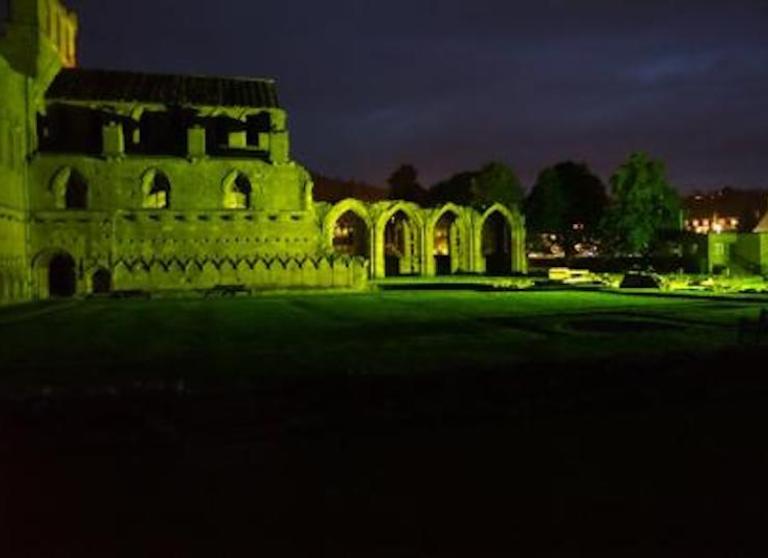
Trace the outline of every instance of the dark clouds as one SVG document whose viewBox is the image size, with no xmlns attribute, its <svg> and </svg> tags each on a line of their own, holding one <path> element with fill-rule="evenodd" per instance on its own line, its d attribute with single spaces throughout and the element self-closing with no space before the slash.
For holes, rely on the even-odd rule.
<svg viewBox="0 0 768 558">
<path fill-rule="evenodd" d="M 290 113 L 295 157 L 317 171 L 381 183 L 398 163 L 411 160 L 421 171 L 427 183 L 495 158 L 509 162 L 529 184 L 542 166 L 567 158 L 586 160 L 605 177 L 631 150 L 642 149 L 666 160 L 671 178 L 682 187 L 767 186 L 768 116 L 768 1 L 727 2 L 587 0 L 427 1 L 409 0 L 355 1 L 137 0 L 116 3 L 91 0 L 69 1 L 82 14 L 81 61 L 84 66 L 204 74 L 271 76 L 278 78 L 282 102 Z"/>
</svg>

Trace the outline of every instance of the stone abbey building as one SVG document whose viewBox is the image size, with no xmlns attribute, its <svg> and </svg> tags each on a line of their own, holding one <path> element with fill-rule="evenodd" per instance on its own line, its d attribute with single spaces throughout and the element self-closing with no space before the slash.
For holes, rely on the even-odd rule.
<svg viewBox="0 0 768 558">
<path fill-rule="evenodd" d="M 77 17 L 57 0 L 4 0 L 8 2 L 0 46 L 0 303 L 115 291 L 202 290 L 228 286 L 250 288 L 299 287 L 358 288 L 369 279 L 401 274 L 430 275 L 466 272 L 502 274 L 526 271 L 523 221 L 519 212 L 497 204 L 482 211 L 450 204 L 428 209 L 402 200 L 366 203 L 351 198 L 335 204 L 314 202 L 311 175 L 290 157 L 287 118 L 272 80 L 156 75 L 77 68 Z"/>
</svg>

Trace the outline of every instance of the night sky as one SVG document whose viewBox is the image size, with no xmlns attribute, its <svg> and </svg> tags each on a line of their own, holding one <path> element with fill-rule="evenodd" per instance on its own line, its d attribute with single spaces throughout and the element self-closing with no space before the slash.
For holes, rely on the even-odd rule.
<svg viewBox="0 0 768 558">
<path fill-rule="evenodd" d="M 68 0 L 81 17 L 80 58 L 81 66 L 142 71 L 277 78 L 282 105 L 289 111 L 294 157 L 316 172 L 382 184 L 400 162 L 413 162 L 425 185 L 496 158 L 513 166 L 527 187 L 542 167 L 566 159 L 583 160 L 605 177 L 633 150 L 643 150 L 666 161 L 672 182 L 683 190 L 727 186 L 768 188 L 768 1 L 751 1 L 505 0 L 268 1 L 250 0 L 132 0 L 128 1 Z"/>
</svg>

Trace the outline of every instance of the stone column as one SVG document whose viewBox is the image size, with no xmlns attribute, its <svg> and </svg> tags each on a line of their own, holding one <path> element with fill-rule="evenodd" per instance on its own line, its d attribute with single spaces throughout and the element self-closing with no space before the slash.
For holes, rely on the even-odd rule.
<svg viewBox="0 0 768 558">
<path fill-rule="evenodd" d="M 103 144 L 102 148 L 103 154 L 106 158 L 119 158 L 125 155 L 125 144 L 124 140 L 123 127 L 121 123 L 112 121 L 102 127 L 102 134 Z"/>
<path fill-rule="evenodd" d="M 238 149 L 243 149 L 247 148 L 247 132 L 244 130 L 238 130 L 234 131 L 230 131 L 228 135 L 228 144 L 229 148 Z"/>
<path fill-rule="evenodd" d="M 374 220 L 372 235 L 373 243 L 371 252 L 373 271 L 373 277 L 376 279 L 380 279 L 386 277 L 385 266 L 384 235 L 384 228 L 377 226 L 377 224 Z M 384 221 L 383 226 L 386 227 L 386 221 Z"/>
<path fill-rule="evenodd" d="M 432 277 L 436 275 L 436 271 L 434 255 L 434 242 L 436 222 L 432 223 L 432 218 L 425 214 L 424 221 L 424 225 L 422 229 L 423 247 L 421 272 L 425 276 Z"/>
<path fill-rule="evenodd" d="M 204 127 L 200 125 L 195 125 L 187 130 L 187 151 L 189 159 L 200 159 L 206 157 L 206 131 Z"/>
</svg>

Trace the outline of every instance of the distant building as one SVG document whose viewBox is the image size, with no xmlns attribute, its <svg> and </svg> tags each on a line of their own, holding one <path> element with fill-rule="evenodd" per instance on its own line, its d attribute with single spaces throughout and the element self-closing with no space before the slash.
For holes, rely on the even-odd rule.
<svg viewBox="0 0 768 558">
<path fill-rule="evenodd" d="M 357 287 L 369 279 L 396 274 L 430 275 L 462 272 L 503 274 L 526 271 L 524 222 L 519 210 L 495 204 L 480 210 L 448 204 L 430 209 L 399 200 L 361 201 L 354 194 L 377 194 L 354 186 L 342 201 L 339 191 L 329 193 L 330 203 L 315 200 L 311 175 L 291 158 L 287 114 L 278 101 L 274 80 L 158 75 L 77 68 L 77 17 L 58 0 L 11 0 L 0 40 L 0 303 L 107 292 L 209 289 L 214 288 Z"/>
<path fill-rule="evenodd" d="M 715 192 L 693 194 L 683 199 L 684 215 L 684 227 L 686 231 L 702 234 L 726 232 L 752 232 L 763 214 L 768 210 L 768 191 L 762 190 L 740 190 L 732 188 L 724 188 Z"/>
</svg>

